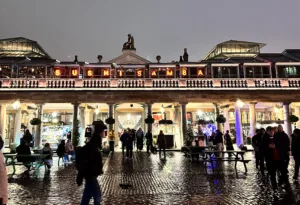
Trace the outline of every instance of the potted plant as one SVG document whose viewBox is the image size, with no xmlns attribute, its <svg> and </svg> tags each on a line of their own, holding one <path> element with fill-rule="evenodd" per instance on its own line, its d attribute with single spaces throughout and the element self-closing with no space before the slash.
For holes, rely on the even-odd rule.
<svg viewBox="0 0 300 205">
<path fill-rule="evenodd" d="M 218 115 L 216 119 L 216 122 L 222 124 L 224 124 L 226 122 L 226 118 L 222 115 Z"/>
<path fill-rule="evenodd" d="M 36 125 L 40 125 L 41 124 L 41 120 L 38 118 L 33 118 L 30 122 L 31 125 L 35 126 Z"/>
<path fill-rule="evenodd" d="M 108 117 L 105 121 L 106 124 L 110 125 L 115 124 L 115 119 L 111 118 L 113 117 Z"/>
<path fill-rule="evenodd" d="M 153 124 L 155 120 L 151 115 L 148 115 L 146 119 L 145 118 L 145 123 L 148 124 Z"/>
<path fill-rule="evenodd" d="M 298 117 L 294 115 L 290 115 L 289 117 L 289 121 L 292 123 L 294 123 L 300 120 L 299 119 Z"/>
</svg>

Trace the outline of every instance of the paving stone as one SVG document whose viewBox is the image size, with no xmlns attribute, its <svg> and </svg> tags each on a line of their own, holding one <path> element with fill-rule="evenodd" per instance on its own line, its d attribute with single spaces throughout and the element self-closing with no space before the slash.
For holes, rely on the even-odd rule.
<svg viewBox="0 0 300 205">
<path fill-rule="evenodd" d="M 244 173 L 244 169 L 243 164 L 238 163 L 237 172 L 235 171 L 233 162 L 228 162 L 220 163 L 214 174 L 209 166 L 206 174 L 203 163 L 199 162 L 191 162 L 179 152 L 167 152 L 167 158 L 160 158 L 158 154 L 148 154 L 144 152 L 134 152 L 133 159 L 127 159 L 123 158 L 121 153 L 117 152 L 107 159 L 104 166 L 104 175 L 98 178 L 101 185 L 102 195 L 102 204 L 172 204 L 203 204 L 207 205 L 214 204 L 283 204 L 287 205 L 292 204 L 300 204 L 300 187 L 291 183 L 287 188 L 281 190 L 276 195 L 272 190 L 269 182 L 266 178 L 262 178 L 255 168 L 253 156 L 251 152 L 246 154 L 246 159 L 253 159 L 248 164 L 248 173 Z M 34 177 L 32 173 L 29 176 L 23 173 L 26 169 L 18 166 L 16 174 L 9 178 L 9 204 L 79 204 L 83 190 L 83 186 L 78 187 L 75 182 L 76 171 L 75 167 L 72 163 L 66 167 L 62 166 L 57 167 L 57 158 L 54 158 L 54 166 L 49 176 L 45 175 L 42 169 L 38 177 Z M 128 183 L 132 184 L 132 188 L 124 189 L 120 188 L 119 183 Z M 290 171 L 290 181 L 292 182 L 293 161 L 291 158 Z M 7 168 L 8 173 L 12 173 L 12 167 Z"/>
</svg>

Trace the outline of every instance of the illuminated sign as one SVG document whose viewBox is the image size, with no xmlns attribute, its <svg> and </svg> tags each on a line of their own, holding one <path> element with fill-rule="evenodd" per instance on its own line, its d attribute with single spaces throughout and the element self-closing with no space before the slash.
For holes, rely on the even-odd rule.
<svg viewBox="0 0 300 205">
<path fill-rule="evenodd" d="M 124 77 L 124 73 L 123 69 L 118 70 L 118 74 L 117 72 L 118 76 L 119 77 Z"/>
<path fill-rule="evenodd" d="M 109 69 L 104 69 L 102 70 L 102 74 L 105 78 L 106 77 L 110 76 Z"/>
<path fill-rule="evenodd" d="M 204 68 L 198 68 L 197 73 L 198 78 L 199 77 L 203 77 L 204 75 L 204 73 L 202 69 Z"/>
<path fill-rule="evenodd" d="M 58 77 L 59 76 L 61 76 L 61 72 L 60 68 L 55 68 L 54 71 L 54 75 Z"/>
<path fill-rule="evenodd" d="M 92 69 L 88 69 L 87 71 L 86 69 L 86 76 L 89 77 L 93 77 L 93 70 Z"/>
<path fill-rule="evenodd" d="M 166 75 L 170 77 L 171 76 L 172 77 L 174 73 L 173 74 L 173 69 L 169 69 L 171 68 L 167 69 L 166 74 Z"/>
<path fill-rule="evenodd" d="M 79 72 L 78 73 L 78 68 L 72 68 L 71 72 L 72 76 L 75 76 L 73 77 L 78 76 Z"/>
<path fill-rule="evenodd" d="M 137 70 L 136 72 L 136 76 L 139 77 L 143 77 L 143 70 Z"/>
<path fill-rule="evenodd" d="M 187 68 L 182 68 L 181 73 L 182 76 L 185 77 L 188 75 L 188 71 Z"/>
<path fill-rule="evenodd" d="M 157 70 L 152 70 L 151 73 L 152 78 L 153 77 L 157 77 Z"/>
</svg>

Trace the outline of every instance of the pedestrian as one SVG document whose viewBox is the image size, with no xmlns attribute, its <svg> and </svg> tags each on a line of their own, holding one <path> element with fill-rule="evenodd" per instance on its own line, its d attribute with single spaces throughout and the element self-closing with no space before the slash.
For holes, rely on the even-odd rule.
<svg viewBox="0 0 300 205">
<path fill-rule="evenodd" d="M 213 147 L 215 144 L 215 137 L 216 133 L 214 132 L 212 132 L 211 136 L 209 138 L 208 143 L 209 147 Z"/>
<path fill-rule="evenodd" d="M 226 134 L 224 136 L 226 146 L 226 150 L 228 151 L 232 151 L 234 150 L 233 143 L 231 137 L 229 133 L 229 130 L 226 130 Z M 230 153 L 228 153 L 229 157 L 230 157 L 233 155 Z"/>
<path fill-rule="evenodd" d="M 58 146 L 57 150 L 56 150 L 58 157 L 63 158 L 64 163 L 67 163 L 68 161 L 68 155 L 65 148 L 65 140 L 61 140 L 60 144 Z"/>
<path fill-rule="evenodd" d="M 147 152 L 148 154 L 150 150 L 150 152 L 151 152 L 153 144 L 153 139 L 152 135 L 151 130 L 147 130 L 149 131 L 147 132 L 145 137 L 146 137 Z"/>
<path fill-rule="evenodd" d="M 20 145 L 17 147 L 16 148 L 17 154 L 17 160 L 18 162 L 22 162 L 24 165 L 28 170 L 29 171 L 31 167 L 30 163 L 33 159 L 29 157 L 23 156 L 18 156 L 19 155 L 31 155 L 30 147 L 28 146 L 26 141 L 22 140 Z"/>
<path fill-rule="evenodd" d="M 281 184 L 288 181 L 288 175 L 287 177 L 288 172 L 288 168 L 290 155 L 290 141 L 289 137 L 283 130 L 283 129 L 282 125 L 278 125 L 277 129 L 277 133 L 274 134 L 274 138 L 277 150 L 278 150 L 279 156 L 278 169 L 279 169 L 281 174 L 279 182 Z"/>
<path fill-rule="evenodd" d="M 141 150 L 140 151 L 144 148 L 143 147 L 144 133 L 142 129 L 143 128 L 139 128 L 136 134 L 137 146 L 137 150 Z"/>
<path fill-rule="evenodd" d="M 41 150 L 41 154 L 47 154 L 47 157 L 44 158 L 44 161 L 48 169 L 48 171 L 49 173 L 53 164 L 53 159 L 52 161 L 53 153 L 53 152 L 51 148 L 49 143 L 47 143 L 43 146 L 45 147 Z"/>
<path fill-rule="evenodd" d="M 133 135 L 129 134 L 125 137 L 127 137 L 126 140 L 126 157 L 130 159 L 132 158 L 133 144 L 134 140 Z"/>
<path fill-rule="evenodd" d="M 65 145 L 65 150 L 68 156 L 71 155 L 71 160 L 74 160 L 75 158 L 75 154 L 74 147 L 69 139 L 68 139 L 66 144 Z"/>
<path fill-rule="evenodd" d="M 276 146 L 274 138 L 274 128 L 270 126 L 268 126 L 262 140 L 261 152 L 265 157 L 266 162 L 267 166 L 268 173 L 270 177 L 272 186 L 275 191 L 278 187 L 276 177 L 276 173 L 278 169 L 279 155 L 279 153 Z"/>
<path fill-rule="evenodd" d="M 27 128 L 23 136 L 23 140 L 27 143 L 28 146 L 32 146 L 33 137 L 28 129 Z"/>
<path fill-rule="evenodd" d="M 259 166 L 261 174 L 263 176 L 264 176 L 265 164 L 265 157 L 261 150 L 262 150 L 261 145 L 262 147 L 262 141 L 264 134 L 265 136 L 266 130 L 263 128 L 261 128 L 260 131 L 260 136 L 261 140 L 260 138 L 259 148 L 259 152 L 260 160 L 259 159 L 260 166 L 259 164 L 260 168 Z"/>
<path fill-rule="evenodd" d="M 4 205 L 8 203 L 8 183 L 7 174 L 6 170 L 4 157 L 2 151 L 3 145 L 4 147 L 4 142 L 0 134 L 0 204 L 2 204 Z"/>
<path fill-rule="evenodd" d="M 126 141 L 128 137 L 128 135 L 129 135 L 127 130 L 124 130 L 123 134 L 121 135 L 120 140 L 122 144 L 122 154 L 124 158 L 125 154 L 124 152 L 126 148 Z"/>
<path fill-rule="evenodd" d="M 294 174 L 293 178 L 294 182 L 298 182 L 299 173 L 300 159 L 300 129 L 295 129 L 292 136 L 291 149 L 293 158 L 294 158 L 295 163 L 294 170 Z"/>
<path fill-rule="evenodd" d="M 220 157 L 220 153 L 223 152 L 224 148 L 224 143 L 222 131 L 221 133 L 220 130 L 216 130 L 216 135 L 215 140 L 217 147 L 218 151 L 220 152 L 219 155 Z M 223 154 L 222 155 L 223 157 Z"/>
<path fill-rule="evenodd" d="M 92 197 L 95 205 L 100 205 L 101 199 L 101 192 L 99 183 L 97 179 L 98 176 L 103 174 L 102 157 L 101 149 L 102 145 L 102 138 L 105 137 L 105 129 L 107 129 L 106 125 L 104 125 L 103 121 L 97 121 L 92 123 L 94 127 L 93 134 L 91 140 L 86 143 L 86 145 L 81 148 L 77 149 L 76 156 L 76 165 L 78 172 L 76 182 L 79 186 L 83 184 L 83 179 L 85 179 L 85 186 L 81 202 L 81 205 L 88 205 Z"/>
<path fill-rule="evenodd" d="M 72 136 L 72 132 L 70 130 L 67 134 L 67 139 L 71 141 Z"/>
<path fill-rule="evenodd" d="M 252 138 L 252 145 L 255 152 L 256 166 L 257 169 L 259 169 L 260 162 L 260 158 L 261 158 L 259 149 L 262 138 L 260 131 L 260 129 L 256 129 L 256 133 Z"/>
<path fill-rule="evenodd" d="M 109 134 L 109 138 L 108 136 L 109 140 L 110 152 L 114 153 L 114 147 L 115 139 L 115 135 L 114 130 L 111 130 Z"/>
<path fill-rule="evenodd" d="M 166 156 L 165 148 L 166 146 L 166 141 L 165 136 L 162 130 L 160 130 L 160 133 L 159 133 L 157 141 L 159 149 L 159 154 L 161 157 L 161 151 L 163 148 L 164 156 L 165 158 Z"/>
</svg>

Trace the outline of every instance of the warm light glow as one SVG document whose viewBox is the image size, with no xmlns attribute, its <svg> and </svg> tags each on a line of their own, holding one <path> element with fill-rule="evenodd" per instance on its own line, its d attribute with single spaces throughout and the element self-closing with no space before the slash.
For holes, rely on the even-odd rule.
<svg viewBox="0 0 300 205">
<path fill-rule="evenodd" d="M 61 76 L 61 71 L 58 67 L 57 70 L 56 68 L 54 72 L 55 76 Z"/>
<path fill-rule="evenodd" d="M 78 69 L 72 69 L 72 76 L 77 76 L 78 74 Z"/>
<path fill-rule="evenodd" d="M 109 70 L 105 69 L 103 71 L 103 76 L 109 76 Z"/>
<path fill-rule="evenodd" d="M 91 70 L 87 70 L 87 75 L 88 77 L 92 77 L 93 75 L 93 70 L 89 69 Z"/>
<path fill-rule="evenodd" d="M 54 123 L 58 123 L 58 119 L 56 118 L 54 119 L 52 119 L 53 124 Z"/>
<path fill-rule="evenodd" d="M 205 121 L 209 121 L 211 119 L 209 117 L 205 117 Z"/>
<path fill-rule="evenodd" d="M 164 107 L 163 106 L 162 104 L 160 111 L 161 109 L 161 113 L 164 113 L 165 111 Z"/>
<path fill-rule="evenodd" d="M 201 68 L 198 68 L 197 75 L 198 76 L 204 76 L 203 72 Z"/>
<path fill-rule="evenodd" d="M 187 76 L 188 72 L 186 68 L 182 68 L 181 74 L 183 75 L 181 76 Z"/>
<path fill-rule="evenodd" d="M 53 118 L 57 117 L 58 113 L 57 112 L 53 112 L 52 115 Z"/>
<path fill-rule="evenodd" d="M 244 106 L 244 102 L 239 99 L 236 101 L 236 105 L 240 108 L 242 108 Z"/>
<path fill-rule="evenodd" d="M 200 110 L 198 110 L 197 113 L 198 116 L 200 116 L 204 113 Z"/>
<path fill-rule="evenodd" d="M 130 121 L 131 116 L 129 113 L 127 116 L 128 121 L 129 119 Z"/>
<path fill-rule="evenodd" d="M 98 115 L 100 113 L 100 109 L 99 111 L 98 106 L 95 110 L 95 113 Z"/>
<path fill-rule="evenodd" d="M 20 103 L 21 105 L 20 100 L 16 100 L 12 105 L 13 109 L 18 110 L 20 107 Z"/>
<path fill-rule="evenodd" d="M 151 73 L 151 76 L 157 76 L 157 73 L 154 69 Z"/>
<path fill-rule="evenodd" d="M 138 76 L 136 77 L 142 77 L 143 75 L 143 71 L 142 70 L 138 70 L 136 75 Z"/>
<path fill-rule="evenodd" d="M 167 69 L 166 75 L 169 76 L 173 76 L 173 70 L 171 69 Z"/>
<path fill-rule="evenodd" d="M 279 112 L 279 109 L 276 107 L 275 106 L 274 111 L 276 114 Z"/>
</svg>

